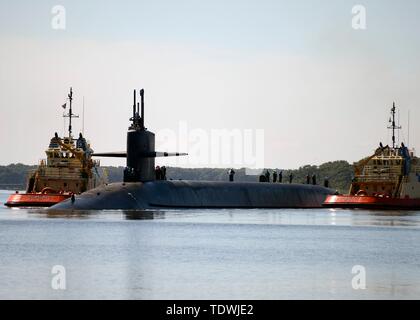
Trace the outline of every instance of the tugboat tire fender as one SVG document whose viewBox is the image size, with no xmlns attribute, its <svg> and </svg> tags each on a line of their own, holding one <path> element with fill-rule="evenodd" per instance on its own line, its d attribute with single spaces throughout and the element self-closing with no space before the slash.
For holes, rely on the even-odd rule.
<svg viewBox="0 0 420 320">
<path fill-rule="evenodd" d="M 359 190 L 356 194 L 356 196 L 367 196 L 367 192 L 364 190 Z"/>
<path fill-rule="evenodd" d="M 53 191 L 53 189 L 49 187 L 46 187 L 42 189 L 41 193 L 43 194 L 47 194 L 56 193 L 54 189 Z"/>
</svg>

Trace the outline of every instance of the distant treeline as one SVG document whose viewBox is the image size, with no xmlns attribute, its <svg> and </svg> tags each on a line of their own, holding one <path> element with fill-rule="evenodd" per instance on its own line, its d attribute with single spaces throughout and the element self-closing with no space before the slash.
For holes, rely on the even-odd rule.
<svg viewBox="0 0 420 320">
<path fill-rule="evenodd" d="M 316 175 L 318 184 L 322 184 L 325 178 L 329 179 L 330 186 L 341 192 L 347 192 L 354 172 L 352 165 L 345 161 L 334 161 L 317 166 L 307 165 L 294 170 L 278 169 L 268 169 L 271 173 L 275 170 L 283 173 L 283 183 L 288 182 L 290 173 L 293 173 L 293 183 L 306 183 L 306 175 Z M 189 168 L 167 167 L 167 178 L 175 180 L 196 180 L 219 181 L 228 181 L 228 169 L 204 168 Z M 32 166 L 21 164 L 13 164 L 6 166 L 0 166 L 0 189 L 25 189 L 27 176 L 31 170 L 35 170 L 37 166 Z M 107 175 L 109 183 L 114 182 L 122 181 L 123 177 L 123 167 L 102 167 L 99 173 Z M 259 180 L 259 176 L 246 175 L 246 170 L 244 169 L 235 169 L 235 181 L 245 181 L 254 182 Z"/>
</svg>

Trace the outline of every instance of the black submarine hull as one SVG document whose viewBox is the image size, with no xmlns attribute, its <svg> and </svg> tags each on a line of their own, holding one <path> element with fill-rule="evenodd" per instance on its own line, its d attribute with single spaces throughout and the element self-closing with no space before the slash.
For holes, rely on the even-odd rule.
<svg viewBox="0 0 420 320">
<path fill-rule="evenodd" d="M 184 180 L 180 181 L 158 181 L 123 183 L 114 183 L 93 189 L 75 197 L 74 201 L 68 199 L 50 208 L 52 209 L 63 210 L 135 210 L 166 208 L 320 208 L 328 195 L 332 195 L 335 191 L 321 186 L 293 184 L 257 183 L 247 182 L 216 182 Z"/>
</svg>

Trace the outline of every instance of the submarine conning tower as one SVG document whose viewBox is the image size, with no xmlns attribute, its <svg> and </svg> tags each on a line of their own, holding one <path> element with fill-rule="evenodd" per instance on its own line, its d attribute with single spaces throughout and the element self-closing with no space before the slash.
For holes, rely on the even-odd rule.
<svg viewBox="0 0 420 320">
<path fill-rule="evenodd" d="M 136 101 L 136 90 L 134 90 L 133 117 L 129 119 L 132 123 L 127 132 L 127 144 L 126 167 L 124 171 L 124 182 L 142 182 L 155 180 L 155 134 L 147 130 L 144 125 L 144 89 L 140 89 L 141 107 Z"/>
<path fill-rule="evenodd" d="M 126 167 L 124 171 L 124 182 L 146 182 L 156 180 L 155 167 L 155 157 L 182 156 L 188 154 L 175 152 L 171 153 L 167 152 L 155 152 L 155 133 L 148 131 L 144 124 L 144 89 L 140 89 L 140 96 L 141 100 L 139 104 L 137 101 L 137 93 L 134 89 L 133 113 L 130 119 L 131 123 L 127 133 L 127 144 L 125 152 L 95 153 L 94 156 L 103 157 L 126 157 Z"/>
</svg>

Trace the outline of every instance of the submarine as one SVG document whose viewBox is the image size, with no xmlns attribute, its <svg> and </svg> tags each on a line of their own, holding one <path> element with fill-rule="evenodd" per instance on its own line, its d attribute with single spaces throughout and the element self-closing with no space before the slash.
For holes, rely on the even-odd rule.
<svg viewBox="0 0 420 320">
<path fill-rule="evenodd" d="M 48 210 L 138 210 L 166 208 L 284 208 L 320 208 L 328 195 L 333 195 L 336 191 L 323 186 L 313 185 L 272 183 L 254 182 L 230 182 L 175 180 L 157 180 L 155 170 L 155 157 L 184 156 L 188 153 L 168 152 L 155 152 L 155 134 L 145 128 L 144 101 L 144 88 L 139 91 L 141 103 L 136 102 L 137 93 L 134 89 L 133 115 L 130 119 L 131 123 L 127 133 L 127 144 L 125 152 L 96 153 L 92 156 L 103 157 L 115 157 L 126 158 L 123 182 L 113 183 L 100 186 L 66 200 L 53 206 Z"/>
</svg>

